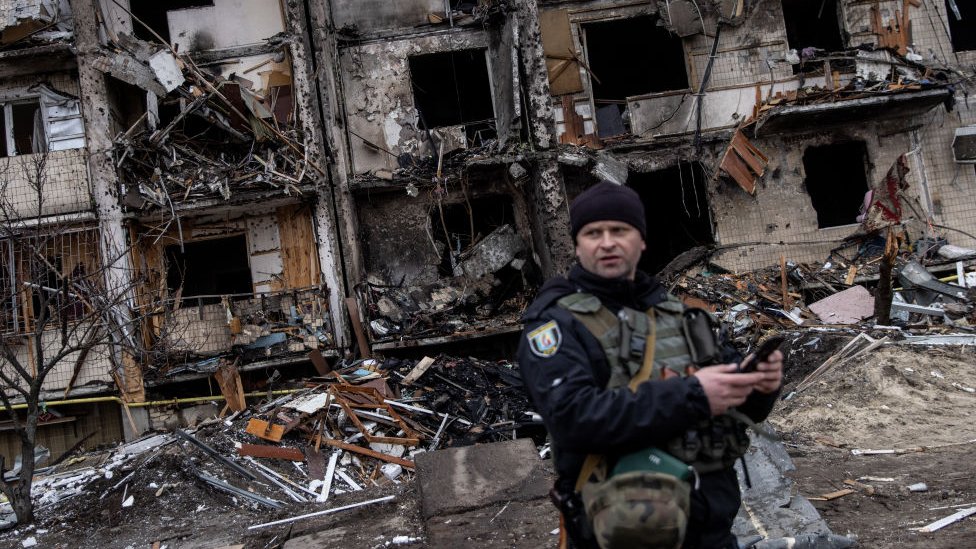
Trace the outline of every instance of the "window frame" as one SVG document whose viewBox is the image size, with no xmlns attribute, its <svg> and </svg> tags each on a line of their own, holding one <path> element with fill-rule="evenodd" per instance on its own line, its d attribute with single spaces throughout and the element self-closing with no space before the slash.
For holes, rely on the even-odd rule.
<svg viewBox="0 0 976 549">
<path fill-rule="evenodd" d="M 43 127 L 44 129 L 44 151 L 49 150 L 48 119 L 43 99 L 40 94 L 27 94 L 16 97 L 6 98 L 0 98 L 0 108 L 3 108 L 2 130 L 7 152 L 6 158 L 34 154 L 39 154 L 32 151 L 21 152 L 17 150 L 15 135 L 13 124 L 13 106 L 20 104 L 27 104 L 36 102 L 41 113 Z"/>
</svg>

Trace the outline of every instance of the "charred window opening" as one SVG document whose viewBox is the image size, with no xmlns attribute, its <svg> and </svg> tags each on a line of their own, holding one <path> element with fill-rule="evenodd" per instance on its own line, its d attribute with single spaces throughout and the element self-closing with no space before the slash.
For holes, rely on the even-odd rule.
<svg viewBox="0 0 976 549">
<path fill-rule="evenodd" d="M 808 147 L 804 153 L 803 162 L 806 175 L 805 186 L 817 215 L 819 228 L 847 225 L 855 223 L 868 188 L 866 177 L 867 149 L 865 143 L 860 141 Z"/>
<path fill-rule="evenodd" d="M 167 16 L 167 12 L 184 9 L 199 7 L 209 7 L 214 6 L 213 0 L 170 0 L 162 2 L 149 2 L 143 1 L 131 2 L 131 13 L 147 25 L 168 43 L 172 42 L 169 32 Z M 133 21 L 133 31 L 135 36 L 143 40 L 155 42 L 157 40 L 150 31 L 137 21 Z"/>
<path fill-rule="evenodd" d="M 182 286 L 182 297 L 199 297 L 203 303 L 217 303 L 221 301 L 220 296 L 231 294 L 249 294 L 253 292 L 245 235 L 232 236 L 184 243 L 182 252 L 179 245 L 166 246 L 167 270 L 167 285 L 173 294 Z"/>
<path fill-rule="evenodd" d="M 831 52 L 838 51 L 844 49 L 844 41 L 841 30 L 837 4 L 837 0 L 823 0 L 819 1 L 801 0 L 783 0 L 782 4 L 789 48 L 795 49 L 803 60 L 810 55 L 804 55 L 803 50 L 809 48 L 814 48 Z M 802 64 L 794 67 L 794 72 L 806 72 L 822 69 L 822 64 L 815 63 L 810 65 Z M 808 49 L 808 54 L 813 52 Z"/>
<path fill-rule="evenodd" d="M 621 117 L 627 97 L 653 93 L 689 89 L 689 84 L 682 40 L 656 24 L 657 17 L 642 16 L 628 19 L 591 23 L 583 25 L 586 52 L 594 103 L 597 110 L 598 131 L 601 138 L 626 133 Z"/>
<path fill-rule="evenodd" d="M 955 52 L 976 50 L 976 2 L 960 0 L 946 0 L 946 7 L 950 37 Z"/>
<path fill-rule="evenodd" d="M 645 207 L 647 234 L 647 248 L 640 259 L 639 268 L 647 273 L 657 273 L 678 255 L 695 247 L 714 243 L 709 205 L 707 199 L 706 177 L 699 163 L 683 163 L 674 167 L 647 173 L 631 174 L 629 183 L 638 193 Z"/>
<path fill-rule="evenodd" d="M 105 78 L 110 84 L 107 88 L 109 101 L 113 120 L 117 123 L 116 132 L 122 132 L 126 131 L 139 121 L 147 112 L 146 92 L 140 88 L 109 76 Z M 139 127 L 144 128 L 146 123 L 142 122 Z"/>
<path fill-rule="evenodd" d="M 0 157 L 4 157 L 43 152 L 46 148 L 43 118 L 41 113 L 39 100 L 33 99 L 0 104 L 0 127 L 3 131 L 3 137 L 0 141 Z"/>
<path fill-rule="evenodd" d="M 431 225 L 434 239 L 444 246 L 439 269 L 443 276 L 453 276 L 456 258 L 473 244 L 503 225 L 514 223 L 514 213 L 512 201 L 508 197 L 492 196 L 470 200 L 470 212 L 467 203 L 445 204 L 440 208 L 434 207 L 431 214 Z"/>
<path fill-rule="evenodd" d="M 473 49 L 415 56 L 408 58 L 416 107 L 420 113 L 421 125 L 426 128 L 432 128 L 471 124 L 475 126 L 469 134 L 469 138 L 474 137 L 473 132 L 492 126 L 491 121 L 495 118 L 485 49 Z"/>
</svg>

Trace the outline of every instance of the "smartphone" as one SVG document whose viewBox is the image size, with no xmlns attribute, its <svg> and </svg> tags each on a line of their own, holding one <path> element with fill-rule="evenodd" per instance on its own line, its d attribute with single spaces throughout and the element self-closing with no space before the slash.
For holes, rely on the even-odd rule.
<svg viewBox="0 0 976 549">
<path fill-rule="evenodd" d="M 767 360 L 770 355 L 780 347 L 785 340 L 785 336 L 780 335 L 776 335 L 770 337 L 764 341 L 754 353 L 752 359 L 744 362 L 739 365 L 739 372 L 745 373 L 755 371 L 756 367 L 758 363 Z"/>
</svg>

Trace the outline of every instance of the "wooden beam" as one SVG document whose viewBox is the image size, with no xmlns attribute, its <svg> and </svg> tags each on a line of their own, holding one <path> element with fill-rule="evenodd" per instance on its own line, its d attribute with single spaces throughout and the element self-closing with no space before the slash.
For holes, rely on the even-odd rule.
<svg viewBox="0 0 976 549">
<path fill-rule="evenodd" d="M 354 297 L 347 297 L 345 300 L 352 325 L 360 352 L 360 358 L 369 358 L 371 355 L 371 351 L 368 345 L 363 325 L 360 316 L 358 306 L 358 300 Z"/>
<path fill-rule="evenodd" d="M 348 443 L 338 440 L 318 437 L 323 444 L 367 456 L 384 461 L 397 464 L 412 469 L 416 468 L 414 462 L 379 452 L 375 451 L 371 449 Z"/>
<path fill-rule="evenodd" d="M 300 450 L 296 448 L 283 447 L 267 445 L 243 444 L 238 450 L 239 456 L 247 456 L 278 459 L 293 461 L 305 461 L 305 454 Z"/>
</svg>

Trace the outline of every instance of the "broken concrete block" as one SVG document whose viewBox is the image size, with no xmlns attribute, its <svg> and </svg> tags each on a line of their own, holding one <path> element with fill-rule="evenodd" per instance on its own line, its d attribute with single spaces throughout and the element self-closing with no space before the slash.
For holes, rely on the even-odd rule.
<svg viewBox="0 0 976 549">
<path fill-rule="evenodd" d="M 384 476 L 390 480 L 395 480 L 401 475 L 403 471 L 403 467 L 400 465 L 392 463 L 388 463 L 381 466 L 381 471 Z"/>
<path fill-rule="evenodd" d="M 175 57 L 170 52 L 161 50 L 150 57 L 149 64 L 155 75 L 156 79 L 164 88 L 168 92 L 172 91 L 182 84 L 185 80 L 183 74 L 178 65 Z"/>
<path fill-rule="evenodd" d="M 547 497 L 552 478 L 543 470 L 543 462 L 537 457 L 535 445 L 528 438 L 510 441 L 421 453 L 416 458 L 416 473 L 421 495 L 424 519 L 461 512 L 465 510 L 514 501 L 526 501 Z"/>
<path fill-rule="evenodd" d="M 815 313 L 826 324 L 853 324 L 874 315 L 874 297 L 870 295 L 867 289 L 858 285 L 842 291 L 809 305 L 809 309 Z"/>
<path fill-rule="evenodd" d="M 591 171 L 592 175 L 603 181 L 607 181 L 621 185 L 625 184 L 628 178 L 629 172 L 629 168 L 626 162 L 618 160 L 607 155 L 601 155 L 597 163 Z"/>
<path fill-rule="evenodd" d="M 579 167 L 585 167 L 589 162 L 589 157 L 582 154 L 568 153 L 564 152 L 559 154 L 557 161 L 561 164 Z"/>
<path fill-rule="evenodd" d="M 497 271 L 511 262 L 519 252 L 525 248 L 524 242 L 511 225 L 503 225 L 483 239 L 464 255 L 455 270 L 455 276 L 466 275 L 473 278 L 477 278 Z"/>
</svg>

